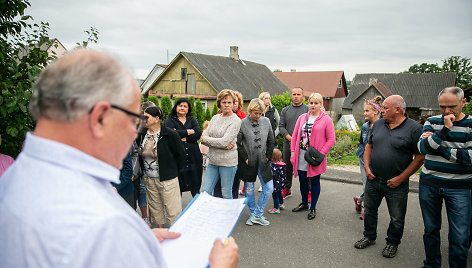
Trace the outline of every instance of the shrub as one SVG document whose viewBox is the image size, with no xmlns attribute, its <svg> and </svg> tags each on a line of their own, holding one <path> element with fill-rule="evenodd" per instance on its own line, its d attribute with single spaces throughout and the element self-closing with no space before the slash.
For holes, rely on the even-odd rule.
<svg viewBox="0 0 472 268">
<path fill-rule="evenodd" d="M 162 110 L 165 117 L 166 119 L 170 113 L 172 109 L 172 102 L 169 96 L 166 95 L 161 98 L 161 106 L 160 106 Z"/>
<path fill-rule="evenodd" d="M 153 103 L 157 106 L 159 106 L 159 101 L 157 97 L 158 96 L 150 95 L 152 96 L 148 96 L 148 101 L 154 102 Z"/>
<path fill-rule="evenodd" d="M 217 114 L 219 109 L 218 108 L 216 103 L 215 103 L 212 110 L 212 116 L 216 115 Z"/>
<path fill-rule="evenodd" d="M 205 120 L 210 121 L 212 117 L 212 115 L 209 108 L 207 106 L 205 114 Z"/>
<path fill-rule="evenodd" d="M 191 115 L 196 118 L 197 118 L 195 103 L 195 98 L 192 96 L 191 96 L 187 98 L 189 101 L 191 106 L 192 112 L 192 114 Z"/>
<path fill-rule="evenodd" d="M 195 107 L 196 111 L 196 117 L 197 121 L 199 124 L 201 129 L 202 129 L 204 121 L 205 121 L 205 113 L 203 109 L 203 106 L 200 100 L 201 99 L 197 99 Z"/>
</svg>

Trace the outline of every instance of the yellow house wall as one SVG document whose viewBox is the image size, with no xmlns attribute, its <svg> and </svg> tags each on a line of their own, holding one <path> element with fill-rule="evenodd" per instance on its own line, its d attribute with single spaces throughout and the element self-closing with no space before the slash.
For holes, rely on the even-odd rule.
<svg viewBox="0 0 472 268">
<path fill-rule="evenodd" d="M 189 88 L 187 93 L 185 92 L 186 84 L 186 80 L 181 80 L 181 68 L 187 68 L 187 74 L 195 74 L 195 78 L 196 90 L 195 95 L 212 96 L 216 96 L 217 92 L 213 88 L 204 78 L 184 57 L 180 57 L 176 63 L 171 66 L 170 65 L 171 69 L 167 70 L 165 75 L 152 87 L 150 89 L 153 94 L 161 93 L 162 94 L 191 94 L 193 95 Z"/>
</svg>

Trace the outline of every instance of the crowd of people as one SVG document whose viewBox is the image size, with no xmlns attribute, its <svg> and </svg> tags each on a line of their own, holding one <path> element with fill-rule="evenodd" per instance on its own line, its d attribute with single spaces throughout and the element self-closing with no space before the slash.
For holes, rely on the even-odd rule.
<svg viewBox="0 0 472 268">
<path fill-rule="evenodd" d="M 270 225 L 264 214 L 271 195 L 273 200 L 269 213 L 278 214 L 287 207 L 283 199 L 292 196 L 292 179 L 298 176 L 301 202 L 291 210 L 295 213 L 306 211 L 308 221 L 316 218 L 316 206 L 321 193 L 320 177 L 327 169 L 327 154 L 336 142 L 333 121 L 324 109 L 322 95 L 312 92 L 305 105 L 303 89 L 298 87 L 291 89 L 292 104 L 278 112 L 271 102 L 270 94 L 266 91 L 250 101 L 246 112 L 242 111 L 244 97 L 237 91 L 225 89 L 218 93 L 216 101 L 219 112 L 203 125 L 203 132 L 192 113 L 190 100 L 183 98 L 176 100 L 168 119 L 152 101 L 142 103 L 139 88 L 127 69 L 110 56 L 89 49 L 77 49 L 42 70 L 28 109 L 36 121 L 35 131 L 27 134 L 22 152 L 16 160 L 0 155 L 0 213 L 0 237 L 9 243 L 0 245 L 0 260 L 7 267 L 25 267 L 32 263 L 50 267 L 63 266 L 166 267 L 159 242 L 180 237 L 164 228 L 175 221 L 182 212 L 182 193 L 189 191 L 193 197 L 201 191 L 226 199 L 237 199 L 241 180 L 250 213 L 245 225 Z M 441 215 L 443 199 L 445 204 L 449 223 L 449 266 L 465 268 L 470 245 L 471 219 L 472 155 L 469 148 L 472 143 L 472 118 L 461 111 L 465 103 L 464 92 L 454 86 L 439 92 L 438 100 L 441 115 L 430 117 L 423 126 L 408 117 L 404 98 L 393 94 L 382 101 L 380 95 L 364 102 L 365 122 L 362 126 L 357 153 L 363 186 L 361 195 L 354 197 L 355 210 L 364 221 L 364 237 L 353 244 L 356 249 L 364 249 L 375 243 L 377 236 L 378 208 L 385 197 L 390 219 L 383 256 L 389 258 L 395 257 L 403 235 L 409 188 L 409 177 L 423 165 L 420 177 L 419 197 L 424 225 L 425 267 L 441 267 L 440 241 Z M 238 246 L 231 236 L 226 242 L 215 241 L 208 260 L 211 267 L 236 267 L 239 259 Z M 261 185 L 259 197 L 256 201 L 255 184 L 258 177 Z M 279 149 L 276 140 L 278 133 L 284 138 L 283 147 Z M 135 213 L 138 206 L 142 219 Z"/>
</svg>

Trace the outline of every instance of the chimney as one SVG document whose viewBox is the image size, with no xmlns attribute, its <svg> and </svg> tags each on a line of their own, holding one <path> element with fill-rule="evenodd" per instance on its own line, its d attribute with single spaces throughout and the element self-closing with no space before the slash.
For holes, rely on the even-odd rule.
<svg viewBox="0 0 472 268">
<path fill-rule="evenodd" d="M 376 78 L 370 78 L 369 81 L 369 86 L 373 85 L 373 84 L 378 82 L 378 79 Z"/>
<path fill-rule="evenodd" d="M 290 69 L 290 72 L 296 72 L 296 69 Z"/>
<path fill-rule="evenodd" d="M 230 58 L 231 58 L 237 61 L 241 59 L 239 59 L 238 50 L 238 46 L 230 46 Z"/>
</svg>

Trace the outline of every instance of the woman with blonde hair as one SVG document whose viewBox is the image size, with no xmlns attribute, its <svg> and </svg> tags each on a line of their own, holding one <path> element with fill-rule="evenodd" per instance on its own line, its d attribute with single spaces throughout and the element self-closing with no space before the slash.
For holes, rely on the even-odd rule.
<svg viewBox="0 0 472 268">
<path fill-rule="evenodd" d="M 275 137 L 279 134 L 279 130 L 278 126 L 280 119 L 279 113 L 278 112 L 276 108 L 272 105 L 271 101 L 271 97 L 269 92 L 263 92 L 259 94 L 259 99 L 263 101 L 266 108 L 263 112 L 263 116 L 268 118 L 271 124 L 273 132 L 274 132 L 274 137 Z"/>
<path fill-rule="evenodd" d="M 301 197 L 302 201 L 292 212 L 304 211 L 309 209 L 310 211 L 307 217 L 310 221 L 316 217 L 316 206 L 320 193 L 320 175 L 326 171 L 327 163 L 326 156 L 323 160 L 320 165 L 316 166 L 311 165 L 305 160 L 304 156 L 308 147 L 313 147 L 325 156 L 335 143 L 335 133 L 332 119 L 324 112 L 323 101 L 322 95 L 318 93 L 312 93 L 308 99 L 309 107 L 309 111 L 298 118 L 293 132 L 291 144 L 291 162 L 293 166 L 294 176 L 299 176 Z M 308 206 L 308 202 L 309 182 L 311 182 L 311 207 Z"/>
<path fill-rule="evenodd" d="M 212 118 L 207 129 L 201 134 L 201 143 L 209 147 L 208 158 L 209 162 L 205 174 L 200 191 L 212 194 L 218 179 L 221 179 L 222 193 L 223 198 L 229 199 L 233 199 L 232 190 L 233 182 L 237 167 L 238 161 L 238 155 L 236 143 L 236 139 L 240 128 L 241 122 L 237 115 L 233 113 L 233 105 L 237 98 L 231 89 L 223 89 L 217 96 L 217 105 L 221 112 Z"/>
<path fill-rule="evenodd" d="M 382 97 L 377 95 L 374 99 L 370 100 L 364 99 L 364 114 L 365 122 L 361 128 L 361 132 L 359 140 L 359 147 L 356 153 L 359 160 L 359 164 L 363 186 L 363 192 L 358 196 L 354 196 L 355 209 L 358 214 L 361 214 L 360 219 L 364 219 L 364 214 L 360 212 L 362 212 L 362 204 L 364 200 L 364 195 L 365 187 L 367 179 L 365 172 L 364 165 L 364 150 L 367 143 L 368 137 L 369 132 L 373 125 L 375 121 L 379 119 L 380 114 Z"/>
<path fill-rule="evenodd" d="M 265 107 L 264 102 L 256 98 L 251 100 L 248 107 L 248 116 L 241 121 L 241 127 L 239 131 L 237 139 L 238 155 L 239 159 L 237 173 L 236 177 L 240 178 L 244 183 L 245 192 L 248 199 L 248 206 L 250 210 L 250 216 L 246 223 L 248 225 L 259 224 L 264 226 L 270 224 L 263 215 L 264 209 L 273 191 L 272 172 L 269 162 L 272 155 L 275 142 L 271 125 L 268 119 L 261 116 Z M 260 181 L 262 188 L 262 192 L 256 204 L 254 189 L 254 184 L 259 174 Z"/>
<path fill-rule="evenodd" d="M 241 120 L 245 118 L 247 116 L 245 112 L 241 110 L 243 106 L 243 96 L 240 92 L 236 91 L 233 90 L 234 95 L 235 93 L 236 98 L 235 102 L 233 104 L 233 113 L 235 113 Z"/>
</svg>

